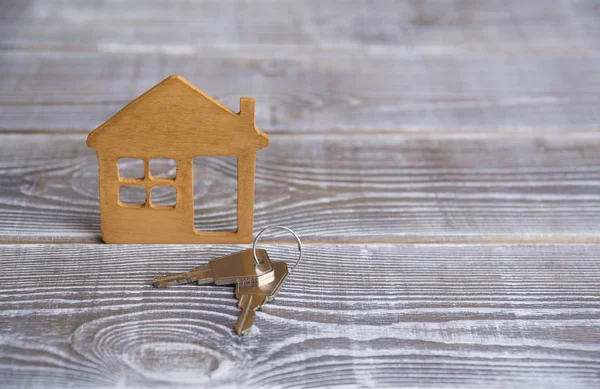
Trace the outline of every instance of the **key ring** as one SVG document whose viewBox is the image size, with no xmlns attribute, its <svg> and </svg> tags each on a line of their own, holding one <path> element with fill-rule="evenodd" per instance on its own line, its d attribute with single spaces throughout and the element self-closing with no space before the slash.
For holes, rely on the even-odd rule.
<svg viewBox="0 0 600 389">
<path fill-rule="evenodd" d="M 268 230 L 275 229 L 282 229 L 287 231 L 293 235 L 298 242 L 298 246 L 299 256 L 293 267 L 290 270 L 290 272 L 296 267 L 302 258 L 302 244 L 298 235 L 289 228 L 282 226 L 269 226 L 260 231 L 253 241 L 253 256 L 255 265 L 258 265 L 262 262 L 258 258 L 256 252 L 256 246 L 262 234 Z"/>
</svg>

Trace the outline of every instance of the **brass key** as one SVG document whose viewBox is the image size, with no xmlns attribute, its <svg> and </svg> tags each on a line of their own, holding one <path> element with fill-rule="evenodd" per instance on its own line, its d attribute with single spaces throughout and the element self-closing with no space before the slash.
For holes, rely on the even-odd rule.
<svg viewBox="0 0 600 389">
<path fill-rule="evenodd" d="M 211 260 L 208 264 L 197 267 L 187 272 L 179 273 L 156 277 L 153 281 L 153 286 L 158 287 L 193 283 L 204 284 L 214 283 L 220 285 L 239 283 L 250 286 L 256 286 L 270 283 L 274 278 L 273 266 L 265 250 L 258 250 L 263 261 L 255 265 L 252 248 L 223 257 Z"/>
<path fill-rule="evenodd" d="M 268 302 L 273 301 L 276 295 L 279 291 L 289 273 L 286 263 L 278 261 L 271 261 L 274 272 L 274 278 L 271 282 L 259 285 L 246 285 L 242 283 L 236 284 L 235 296 L 239 299 L 238 305 L 242 310 L 235 326 L 235 330 L 238 335 L 243 335 L 251 327 L 253 319 L 255 315 L 255 311 L 263 306 Z M 261 250 L 260 257 L 264 259 L 264 255 Z"/>
</svg>

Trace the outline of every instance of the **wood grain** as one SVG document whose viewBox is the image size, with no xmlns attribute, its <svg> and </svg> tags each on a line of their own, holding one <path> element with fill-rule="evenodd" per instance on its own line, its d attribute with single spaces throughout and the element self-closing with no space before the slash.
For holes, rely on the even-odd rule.
<svg viewBox="0 0 600 389">
<path fill-rule="evenodd" d="M 582 51 L 599 48 L 600 26 L 600 6 L 592 0 L 566 0 L 549 7 L 546 0 L 511 1 L 479 0 L 430 1 L 396 0 L 372 1 L 367 4 L 359 0 L 349 0 L 325 2 L 318 0 L 292 1 L 253 0 L 251 5 L 241 0 L 228 1 L 210 0 L 199 1 L 181 0 L 146 1 L 142 0 L 92 2 L 86 1 L 40 0 L 25 0 L 1 5 L 0 46 L 38 50 L 77 50 L 111 52 L 152 52 L 173 55 L 201 52 L 209 48 L 244 48 L 308 52 L 313 47 L 325 47 L 335 52 L 351 50 L 360 51 L 379 50 L 383 51 L 418 52 L 425 55 L 449 52 L 456 53 L 503 51 L 531 52 L 548 51 Z"/>
<path fill-rule="evenodd" d="M 457 387 L 597 388 L 600 384 L 600 254 L 598 245 L 484 246 L 460 245 L 307 245 L 305 260 L 291 275 L 276 300 L 258 314 L 248 336 L 240 339 L 231 331 L 238 313 L 232 287 L 188 286 L 158 289 L 149 286 L 153 276 L 170 271 L 186 270 L 213 257 L 238 250 L 232 246 L 1 245 L 0 250 L 0 367 L 4 387 L 41 386 L 52 388 L 75 387 L 152 387 L 198 385 L 215 387 L 313 387 L 334 386 L 357 387 Z M 272 257 L 292 262 L 295 255 L 293 246 L 267 246 Z"/>
<path fill-rule="evenodd" d="M 409 136 L 382 134 L 345 136 L 271 135 L 271 147 L 258 152 L 256 176 L 255 231 L 273 224 L 283 224 L 295 230 L 308 242 L 600 242 L 600 236 L 600 169 L 600 137 L 594 134 L 584 135 L 532 137 L 474 136 Z M 96 160 L 93 151 L 85 147 L 85 135 L 1 135 L 0 141 L 0 235 L 4 242 L 97 242 L 100 237 Z M 218 230 L 235 219 L 235 210 L 228 205 L 235 190 L 230 184 L 236 173 L 235 164 L 228 161 L 211 161 L 198 177 L 197 198 L 204 207 L 197 217 L 208 230 Z"/>
<path fill-rule="evenodd" d="M 275 2 L 262 0 L 248 7 L 237 1 L 226 3 L 218 1 L 177 1 L 168 8 L 165 2 L 22 2 L 3 5 L 0 44 L 5 50 L 0 58 L 1 83 L 0 88 L 0 131 L 92 130 L 133 98 L 171 73 L 179 73 L 235 110 L 241 94 L 258 98 L 257 123 L 264 130 L 314 132 L 335 130 L 464 131 L 597 131 L 600 120 L 598 115 L 600 7 L 590 1 L 563 1 L 560 7 L 548 7 L 545 1 L 512 1 L 508 4 L 495 1 L 376 2 L 367 7 L 354 0 L 323 4 L 317 0 L 298 2 Z"/>
<path fill-rule="evenodd" d="M 178 73 L 233 110 L 238 111 L 240 95 L 256 98 L 256 125 L 264 131 L 312 133 L 369 131 L 486 133 L 491 132 L 598 132 L 600 120 L 600 53 L 547 53 L 540 55 L 504 53 L 426 56 L 354 55 L 334 55 L 328 50 L 316 49 L 306 56 L 298 58 L 275 55 L 277 51 L 261 54 L 249 49 L 242 48 L 217 54 L 166 56 L 156 54 L 32 52 L 3 51 L 0 57 L 0 130 L 30 132 L 88 132 L 100 125 L 130 101 L 170 74 Z"/>
<path fill-rule="evenodd" d="M 0 3 L 0 244 L 0 384 L 3 388 L 198 387 L 287 387 L 600 388 L 600 245 L 567 243 L 600 243 L 600 110 L 600 6 L 597 1 L 491 0 L 274 1 L 168 0 L 91 1 L 27 0 Z M 256 229 L 282 223 L 297 231 L 305 243 L 305 259 L 288 280 L 278 298 L 258 314 L 248 337 L 240 339 L 231 331 L 238 314 L 232 288 L 188 286 L 158 290 L 149 285 L 155 275 L 186 270 L 241 246 L 158 246 L 55 244 L 101 241 L 95 153 L 85 147 L 85 136 L 131 100 L 165 77 L 177 72 L 237 112 L 239 95 L 256 97 L 256 124 L 271 135 L 272 146 L 257 155 Z M 194 160 L 196 227 L 223 232 L 235 223 L 235 162 L 223 159 Z M 293 263 L 295 246 L 269 245 L 271 257 Z M 282 243 L 289 237 L 275 233 L 267 238 Z"/>
</svg>

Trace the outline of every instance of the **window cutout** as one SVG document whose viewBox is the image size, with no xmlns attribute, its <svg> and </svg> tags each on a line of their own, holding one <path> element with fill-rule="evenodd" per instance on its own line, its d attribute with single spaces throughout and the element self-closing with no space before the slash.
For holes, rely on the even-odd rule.
<svg viewBox="0 0 600 389">
<path fill-rule="evenodd" d="M 169 207 L 172 207 L 176 205 L 176 188 L 169 186 L 152 186 L 150 197 L 152 206 L 153 205 Z"/>
<path fill-rule="evenodd" d="M 134 158 L 122 158 L 118 160 L 118 169 L 120 177 L 125 178 L 144 178 L 144 164 L 143 160 Z"/>
<path fill-rule="evenodd" d="M 122 203 L 127 204 L 131 204 L 144 205 L 146 198 L 146 191 L 145 187 L 137 186 L 121 186 L 119 189 L 119 199 Z"/>
<path fill-rule="evenodd" d="M 172 159 L 162 158 L 152 158 L 149 163 L 150 174 L 154 177 L 159 178 L 164 178 L 175 179 L 176 176 L 177 164 L 176 160 Z"/>
<path fill-rule="evenodd" d="M 229 232 L 236 231 L 238 227 L 237 212 L 237 157 L 222 157 L 197 157 L 193 159 L 194 211 L 194 226 L 197 231 L 208 232 Z"/>
</svg>

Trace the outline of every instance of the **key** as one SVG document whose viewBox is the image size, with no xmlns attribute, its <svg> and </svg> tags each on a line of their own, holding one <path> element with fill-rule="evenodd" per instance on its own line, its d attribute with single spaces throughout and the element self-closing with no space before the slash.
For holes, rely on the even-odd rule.
<svg viewBox="0 0 600 389">
<path fill-rule="evenodd" d="M 261 308 L 268 302 L 273 301 L 283 284 L 289 273 L 286 263 L 278 261 L 272 261 L 273 270 L 274 274 L 274 278 L 271 282 L 259 285 L 246 285 L 242 283 L 236 284 L 235 295 L 239 299 L 238 306 L 242 311 L 235 326 L 235 330 L 238 335 L 244 335 L 247 330 L 251 327 L 256 310 Z"/>
<path fill-rule="evenodd" d="M 274 279 L 274 274 L 272 264 L 265 250 L 257 250 L 263 262 L 255 266 L 252 249 L 248 249 L 240 252 L 223 257 L 211 260 L 208 264 L 197 267 L 187 272 L 179 273 L 156 277 L 153 281 L 153 286 L 158 287 L 166 287 L 172 285 L 188 284 L 192 283 L 205 284 L 213 283 L 217 285 L 222 285 L 240 283 L 250 286 L 255 286 L 269 283 Z"/>
</svg>

